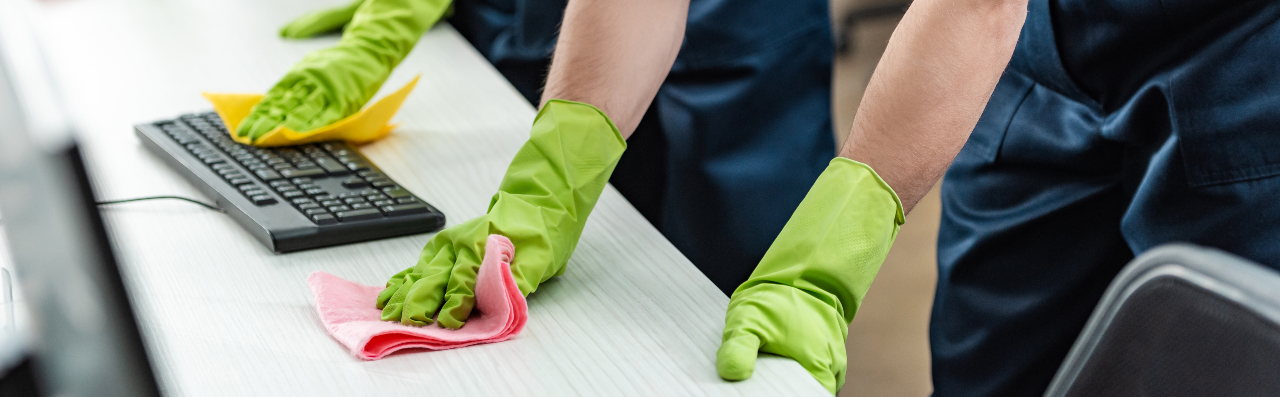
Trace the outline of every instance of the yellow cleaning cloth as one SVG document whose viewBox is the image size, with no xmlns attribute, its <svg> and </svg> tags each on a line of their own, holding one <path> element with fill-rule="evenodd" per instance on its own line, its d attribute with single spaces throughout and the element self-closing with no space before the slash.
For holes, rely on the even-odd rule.
<svg viewBox="0 0 1280 397">
<path fill-rule="evenodd" d="M 264 97 L 260 94 L 201 93 L 205 98 L 210 101 L 234 140 L 239 143 L 265 147 L 294 145 L 324 141 L 341 140 L 359 144 L 374 141 L 386 136 L 396 126 L 387 124 L 416 84 L 418 77 L 414 79 L 398 90 L 356 113 L 327 126 L 299 133 L 281 125 L 252 142 L 248 136 L 240 137 L 235 132 L 240 122 L 249 115 L 252 108 Z"/>
</svg>

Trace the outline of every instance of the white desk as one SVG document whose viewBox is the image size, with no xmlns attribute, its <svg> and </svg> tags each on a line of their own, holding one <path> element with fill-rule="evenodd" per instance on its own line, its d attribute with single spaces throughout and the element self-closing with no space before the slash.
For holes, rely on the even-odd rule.
<svg viewBox="0 0 1280 397">
<path fill-rule="evenodd" d="M 401 354 L 370 363 L 354 359 L 322 330 L 303 279 L 318 269 L 367 284 L 381 284 L 391 274 L 413 264 L 429 234 L 283 255 L 270 253 L 226 216 L 184 203 L 146 202 L 103 209 L 163 388 L 171 395 L 712 395 L 827 395 L 823 388 L 792 360 L 763 356 L 750 381 L 731 383 L 719 379 L 713 366 L 728 299 L 630 206 L 615 189 L 608 188 L 601 199 L 564 276 L 547 283 L 530 297 L 530 321 L 522 334 L 508 342 L 447 351 Z M 293 42 L 276 39 L 277 26 L 307 10 L 347 0 L 304 1 L 222 0 L 215 1 L 67 0 L 37 3 L 30 9 L 54 76 L 79 127 L 100 198 L 118 198 L 166 194 L 201 197 L 195 189 L 138 144 L 130 125 L 207 108 L 200 90 L 263 92 L 294 62 L 309 51 L 333 44 L 337 37 Z M 385 86 L 396 88 L 420 72 L 424 77 L 397 117 L 402 126 L 386 139 L 360 149 L 397 181 L 445 212 L 451 225 L 482 214 L 513 153 L 523 143 L 535 111 L 454 29 L 443 25 L 427 33 Z"/>
</svg>

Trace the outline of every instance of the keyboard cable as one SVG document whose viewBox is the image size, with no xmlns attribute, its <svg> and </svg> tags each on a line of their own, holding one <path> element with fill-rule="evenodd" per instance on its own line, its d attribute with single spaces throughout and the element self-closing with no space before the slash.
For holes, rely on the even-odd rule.
<svg viewBox="0 0 1280 397">
<path fill-rule="evenodd" d="M 225 210 L 215 205 L 189 198 L 177 196 L 150 196 L 146 197 L 142 197 L 125 199 L 102 201 L 94 203 L 99 206 L 119 204 L 141 201 L 167 199 L 180 200 L 185 201 L 199 205 L 208 209 L 216 211 L 221 213 L 225 213 Z M 3 223 L 3 218 L 0 218 L 0 223 Z"/>
</svg>

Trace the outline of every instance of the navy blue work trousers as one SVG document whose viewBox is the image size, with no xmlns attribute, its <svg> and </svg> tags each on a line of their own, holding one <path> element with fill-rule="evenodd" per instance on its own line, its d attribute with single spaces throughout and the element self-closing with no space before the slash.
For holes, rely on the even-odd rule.
<svg viewBox="0 0 1280 397">
<path fill-rule="evenodd" d="M 1280 97 L 1280 3 L 1271 1 L 1129 0 L 1032 0 L 1018 46 L 975 131 L 945 176 L 942 188 L 943 211 L 938 250 L 939 277 L 930 328 L 935 394 L 939 396 L 1041 396 L 1112 278 L 1137 254 L 1166 242 L 1188 242 L 1221 249 L 1269 266 L 1280 265 Z"/>
</svg>

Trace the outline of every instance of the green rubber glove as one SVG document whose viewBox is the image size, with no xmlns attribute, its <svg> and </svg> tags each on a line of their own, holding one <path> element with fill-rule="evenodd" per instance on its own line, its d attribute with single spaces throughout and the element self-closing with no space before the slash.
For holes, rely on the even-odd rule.
<svg viewBox="0 0 1280 397">
<path fill-rule="evenodd" d="M 846 367 L 845 343 L 849 325 L 887 254 L 903 221 L 903 210 L 895 193 L 869 166 L 846 158 L 835 158 L 818 179 L 746 282 L 733 293 L 727 312 L 722 344 L 717 353 L 717 368 L 721 377 L 728 380 L 743 380 L 752 376 L 758 351 L 789 357 L 797 361 L 826 388 L 834 394 L 844 384 Z"/>
<path fill-rule="evenodd" d="M 299 39 L 310 38 L 315 36 L 340 30 L 344 26 L 352 20 L 358 8 L 365 0 L 357 0 L 347 5 L 313 11 L 295 19 L 282 27 L 279 33 L 282 38 Z"/>
<path fill-rule="evenodd" d="M 382 320 L 417 326 L 430 325 L 434 315 L 441 326 L 453 329 L 463 326 L 475 303 L 474 286 L 488 234 L 500 234 L 510 239 L 516 249 L 511 268 L 520 291 L 526 296 L 535 291 L 539 284 L 564 272 L 566 264 L 575 248 L 588 216 L 594 207 L 627 144 L 605 114 L 591 105 L 553 99 L 546 103 L 535 119 L 529 139 L 517 153 L 490 204 L 486 214 L 441 231 L 427 243 L 417 264 L 393 276 L 377 300 L 377 307 L 383 310 Z"/>
<path fill-rule="evenodd" d="M 438 21 L 450 4 L 450 0 L 365 0 L 354 10 L 354 15 L 337 45 L 310 53 L 300 61 L 270 90 L 239 126 L 236 132 L 238 136 L 247 136 L 255 140 L 280 125 L 284 125 L 295 131 L 304 132 L 328 125 L 356 113 L 375 94 L 397 64 L 409 53 L 423 33 Z"/>
</svg>

